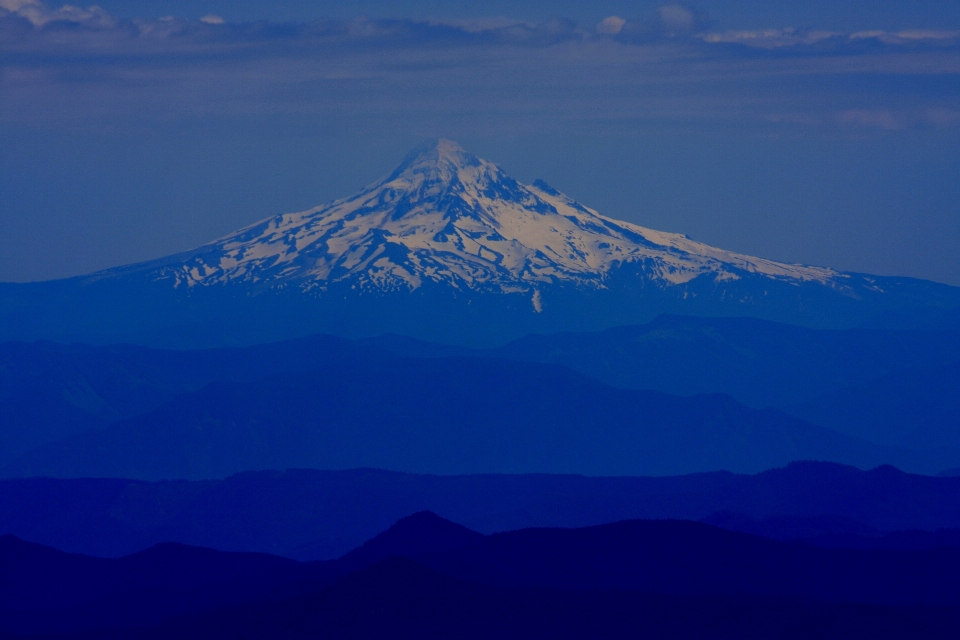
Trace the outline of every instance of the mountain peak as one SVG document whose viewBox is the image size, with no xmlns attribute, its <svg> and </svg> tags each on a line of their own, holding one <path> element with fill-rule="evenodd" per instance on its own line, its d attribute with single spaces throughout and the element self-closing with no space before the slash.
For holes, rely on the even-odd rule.
<svg viewBox="0 0 960 640">
<path fill-rule="evenodd" d="M 461 171 L 468 168 L 474 168 L 489 165 L 464 149 L 457 142 L 447 139 L 441 138 L 428 141 L 415 148 L 392 173 L 388 180 L 411 174 L 425 174 L 428 179 L 449 182 L 458 177 Z"/>
<path fill-rule="evenodd" d="M 335 283 L 345 283 L 353 290 L 414 290 L 431 283 L 456 289 L 489 290 L 504 293 L 526 292 L 536 313 L 542 310 L 541 287 L 562 282 L 595 289 L 605 288 L 608 272 L 627 263 L 641 264 L 645 277 L 663 287 L 681 285 L 704 275 L 719 283 L 754 274 L 790 281 L 830 282 L 839 275 L 830 270 L 779 263 L 724 251 L 693 241 L 680 234 L 660 232 L 600 215 L 540 180 L 531 185 L 520 184 L 493 163 L 473 155 L 451 140 L 438 139 L 417 147 L 390 175 L 354 195 L 304 212 L 284 214 L 257 223 L 187 255 L 170 257 L 154 276 L 154 280 L 174 279 L 174 286 L 244 281 L 269 286 L 296 282 L 305 290 L 325 290 Z"/>
<path fill-rule="evenodd" d="M 439 138 L 426 144 L 424 152 L 436 157 L 439 162 L 446 162 L 462 166 L 467 162 L 479 160 L 474 155 L 469 153 L 455 141 L 443 138 Z"/>
</svg>

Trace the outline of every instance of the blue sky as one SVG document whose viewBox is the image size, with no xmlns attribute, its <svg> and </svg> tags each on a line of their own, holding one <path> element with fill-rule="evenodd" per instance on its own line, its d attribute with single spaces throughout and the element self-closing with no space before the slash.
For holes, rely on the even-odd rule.
<svg viewBox="0 0 960 640">
<path fill-rule="evenodd" d="M 525 181 L 539 177 L 606 214 L 764 257 L 872 273 L 907 275 L 960 284 L 960 2 L 703 2 L 691 4 L 632 2 L 272 2 L 99 2 L 101 9 L 60 9 L 58 4 L 0 0 L 0 250 L 0 281 L 64 277 L 191 248 L 254 220 L 348 195 L 386 172 L 423 138 L 450 137 Z"/>
</svg>

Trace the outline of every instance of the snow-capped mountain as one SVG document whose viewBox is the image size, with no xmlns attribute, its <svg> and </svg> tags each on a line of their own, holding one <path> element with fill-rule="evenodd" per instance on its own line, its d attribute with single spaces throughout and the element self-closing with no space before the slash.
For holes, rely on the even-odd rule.
<svg viewBox="0 0 960 640">
<path fill-rule="evenodd" d="M 748 316 L 815 327 L 846 328 L 889 314 L 960 307 L 960 288 L 924 281 L 838 272 L 829 269 L 779 263 L 713 248 L 678 234 L 656 231 L 603 216 L 541 182 L 521 185 L 492 163 L 477 158 L 450 141 L 442 140 L 414 151 L 392 174 L 351 196 L 304 212 L 277 215 L 189 252 L 65 280 L 26 284 L 0 283 L 0 340 L 46 339 L 111 343 L 121 341 L 169 347 L 194 347 L 265 342 L 318 332 L 357 337 L 392 333 L 470 346 L 493 345 L 528 334 L 597 329 L 648 322 L 658 315 Z"/>
<path fill-rule="evenodd" d="M 505 174 L 497 165 L 470 154 L 450 140 L 441 140 L 413 152 L 393 173 L 352 196 L 304 212 L 284 214 L 261 221 L 188 254 L 172 257 L 161 266 L 155 265 L 157 278 L 172 279 L 176 286 L 210 285 L 229 282 L 270 283 L 295 283 L 305 289 L 323 289 L 332 283 L 348 281 L 360 289 L 414 290 L 430 282 L 461 288 L 507 292 L 527 291 L 540 285 L 566 281 L 582 286 L 603 288 L 610 269 L 625 263 L 644 262 L 646 276 L 665 285 L 682 284 L 705 274 L 719 281 L 738 279 L 746 272 L 796 282 L 840 283 L 843 275 L 828 269 L 786 264 L 719 250 L 677 234 L 660 232 L 608 218 L 562 194 L 541 181 L 525 186 Z"/>
</svg>

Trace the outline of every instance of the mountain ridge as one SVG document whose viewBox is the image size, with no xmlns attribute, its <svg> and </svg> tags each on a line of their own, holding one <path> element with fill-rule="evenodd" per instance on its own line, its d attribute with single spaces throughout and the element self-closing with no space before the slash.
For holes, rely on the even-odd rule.
<svg viewBox="0 0 960 640">
<path fill-rule="evenodd" d="M 101 428 L 89 429 L 30 450 L 0 470 L 5 476 L 132 477 L 144 479 L 215 478 L 250 469 L 375 467 L 410 472 L 450 474 L 538 472 L 601 475 L 662 475 L 715 470 L 756 471 L 800 459 L 824 459 L 869 466 L 885 462 L 908 463 L 937 471 L 956 464 L 956 457 L 948 454 L 946 462 L 905 450 L 887 449 L 809 424 L 772 409 L 753 410 L 719 393 L 683 398 L 657 392 L 617 389 L 560 366 L 485 358 L 406 359 L 368 357 L 334 367 L 274 374 L 252 382 L 215 382 L 198 391 L 182 394 L 157 409 Z"/>
</svg>

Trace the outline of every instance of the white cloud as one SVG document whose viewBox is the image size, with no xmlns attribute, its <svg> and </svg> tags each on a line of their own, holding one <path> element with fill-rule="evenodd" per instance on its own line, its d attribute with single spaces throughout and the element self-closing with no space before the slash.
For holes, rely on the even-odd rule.
<svg viewBox="0 0 960 640">
<path fill-rule="evenodd" d="M 927 30 L 916 29 L 914 30 L 908 30 L 897 32 L 896 35 L 901 38 L 907 40 L 928 40 L 926 39 L 939 40 L 954 39 L 960 37 L 960 31 Z"/>
<path fill-rule="evenodd" d="M 0 0 L 0 7 L 11 12 L 16 12 L 26 5 L 35 4 L 37 3 L 33 0 Z"/>
<path fill-rule="evenodd" d="M 432 19 L 427 21 L 428 24 L 438 26 L 446 26 L 458 28 L 470 33 L 479 33 L 487 31 L 504 29 L 521 25 L 532 26 L 520 20 L 513 19 L 502 17 L 486 18 L 450 19 Z"/>
<path fill-rule="evenodd" d="M 95 28 L 109 28 L 114 27 L 119 23 L 116 18 L 98 6 L 92 6 L 86 9 L 71 5 L 63 5 L 60 9 L 52 10 L 38 0 L 0 0 L 0 6 L 13 14 L 25 19 L 36 27 L 41 27 L 52 22 L 72 22 Z"/>
<path fill-rule="evenodd" d="M 861 31 L 852 34 L 784 28 L 714 32 L 668 31 L 664 27 L 704 23 L 703 16 L 672 3 L 651 20 L 634 22 L 610 15 L 588 32 L 562 20 L 539 24 L 504 19 L 460 21 L 360 20 L 304 23 L 232 23 L 212 14 L 197 20 L 164 19 L 120 21 L 94 7 L 50 9 L 37 0 L 0 0 L 0 21 L 7 21 L 12 7 L 36 26 L 29 30 L 20 19 L 0 37 L 0 52 L 54 54 L 0 57 L 0 118 L 30 121 L 84 114 L 232 112 L 308 111 L 461 113 L 516 112 L 518 127 L 539 126 L 539 121 L 566 122 L 590 113 L 594 121 L 623 119 L 647 122 L 760 121 L 788 126 L 824 126 L 872 130 L 956 125 L 960 100 L 935 83 L 908 86 L 894 92 L 866 87 L 868 100 L 836 89 L 836 83 L 793 82 L 793 78 L 890 76 L 889 87 L 908 75 L 960 74 L 960 33 L 951 31 Z M 53 29 L 45 26 L 55 19 L 79 22 L 83 28 Z M 196 65 L 183 65 L 184 58 L 196 55 Z"/>
<path fill-rule="evenodd" d="M 596 31 L 598 34 L 609 35 L 614 35 L 618 34 L 626 23 L 626 20 L 617 16 L 609 16 L 596 25 Z"/>
<path fill-rule="evenodd" d="M 702 36 L 703 41 L 710 43 L 736 43 L 757 48 L 772 49 L 800 45 L 808 45 L 842 35 L 836 32 L 824 31 L 798 31 L 792 28 L 782 29 L 748 30 L 730 30 L 718 33 L 707 33 Z"/>
<path fill-rule="evenodd" d="M 918 42 L 924 42 L 933 43 L 954 41 L 960 39 L 960 31 L 912 29 L 895 32 L 876 30 L 853 32 L 849 37 L 851 41 L 870 39 L 875 39 L 885 44 L 904 44 Z"/>
<path fill-rule="evenodd" d="M 868 30 L 866 31 L 862 31 L 851 33 L 849 37 L 852 40 L 866 39 L 873 38 L 878 38 L 886 35 L 886 32 L 881 30 Z"/>
</svg>

